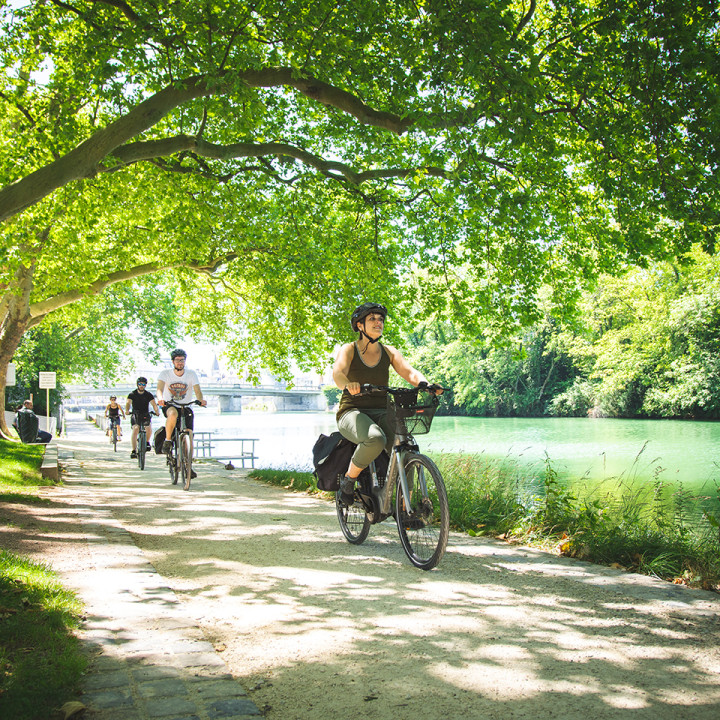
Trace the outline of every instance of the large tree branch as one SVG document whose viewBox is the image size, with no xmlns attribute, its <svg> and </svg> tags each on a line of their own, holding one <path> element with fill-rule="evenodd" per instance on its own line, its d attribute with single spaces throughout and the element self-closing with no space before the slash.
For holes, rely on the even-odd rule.
<svg viewBox="0 0 720 720">
<path fill-rule="evenodd" d="M 156 124 L 171 110 L 184 102 L 207 94 L 208 86 L 206 78 L 198 77 L 176 84 L 162 90 L 138 105 L 129 112 L 95 133 L 89 138 L 62 157 L 30 174 L 19 181 L 0 190 L 0 221 L 5 220 L 41 200 L 55 190 L 73 181 L 90 176 L 97 165 L 116 148 Z"/>
<path fill-rule="evenodd" d="M 193 270 L 199 273 L 213 273 L 223 264 L 238 258 L 237 253 L 226 253 L 206 263 L 192 262 L 179 262 L 170 264 L 148 263 L 112 273 L 106 277 L 95 281 L 83 289 L 76 289 L 62 293 L 38 302 L 29 305 L 30 319 L 28 323 L 28 328 L 38 325 L 47 314 L 87 297 L 99 294 L 112 285 L 125 281 L 157 273 L 162 271 L 181 267 Z"/>
<path fill-rule="evenodd" d="M 260 158 L 268 156 L 283 157 L 291 157 L 334 179 L 342 178 L 355 186 L 372 179 L 405 177 L 419 170 L 435 177 L 444 177 L 448 174 L 444 169 L 430 166 L 418 168 L 386 168 L 357 172 L 348 165 L 337 161 L 328 161 L 293 145 L 282 143 L 235 143 L 227 145 L 212 144 L 194 136 L 178 135 L 178 136 L 143 142 L 130 143 L 113 151 L 113 158 L 122 161 L 123 165 L 175 155 L 184 152 L 191 152 L 195 155 L 206 158 L 224 160 L 243 158 Z M 118 170 L 117 166 L 98 167 L 98 173 Z"/>
<path fill-rule="evenodd" d="M 515 33 L 515 37 L 518 37 L 524 28 L 530 21 L 535 13 L 536 7 L 536 0 L 531 0 L 530 5 L 528 10 L 522 18 L 516 29 Z"/>
<path fill-rule="evenodd" d="M 216 77 L 201 75 L 175 82 L 142 102 L 63 156 L 0 191 L 0 222 L 5 220 L 38 202 L 55 190 L 73 181 L 92 176 L 103 160 L 115 150 L 155 125 L 173 109 L 191 100 L 210 95 L 227 93 L 238 77 L 246 85 L 253 88 L 288 86 L 325 105 L 332 106 L 357 118 L 360 122 L 400 134 L 408 128 L 412 121 L 390 113 L 375 110 L 350 93 L 308 76 L 299 77 L 292 68 L 270 68 L 242 72 L 238 75 L 228 72 Z"/>
</svg>

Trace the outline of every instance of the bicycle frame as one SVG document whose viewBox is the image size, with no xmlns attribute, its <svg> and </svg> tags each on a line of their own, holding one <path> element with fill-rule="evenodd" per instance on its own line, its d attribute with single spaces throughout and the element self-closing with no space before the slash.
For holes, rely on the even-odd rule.
<svg viewBox="0 0 720 720">
<path fill-rule="evenodd" d="M 396 434 L 392 449 L 387 474 L 384 482 L 381 486 L 378 476 L 375 461 L 371 462 L 369 466 L 373 494 L 379 501 L 380 518 L 372 521 L 377 522 L 388 517 L 392 514 L 392 502 L 395 495 L 396 482 L 400 482 L 404 501 L 409 508 L 411 501 L 410 493 L 404 466 L 404 461 L 408 452 L 419 452 L 419 448 L 411 436 Z M 423 486 L 423 492 L 427 492 L 427 488 Z"/>
<path fill-rule="evenodd" d="M 186 427 L 186 420 L 185 413 L 178 412 L 178 417 L 173 434 L 173 441 L 177 448 L 180 446 L 181 436 L 184 434 L 192 432 Z"/>
</svg>

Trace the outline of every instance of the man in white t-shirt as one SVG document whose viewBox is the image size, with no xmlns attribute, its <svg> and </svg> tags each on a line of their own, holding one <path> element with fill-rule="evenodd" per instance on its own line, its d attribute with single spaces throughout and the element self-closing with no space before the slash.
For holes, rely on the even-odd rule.
<svg viewBox="0 0 720 720">
<path fill-rule="evenodd" d="M 178 419 L 178 408 L 165 404 L 171 401 L 182 406 L 181 411 L 185 414 L 187 428 L 192 432 L 194 415 L 190 406 L 193 401 L 193 393 L 204 407 L 208 403 L 204 400 L 197 375 L 194 371 L 185 367 L 186 353 L 183 349 L 176 349 L 171 352 L 173 368 L 160 371 L 157 382 L 157 402 L 166 418 L 166 438 L 162 447 L 162 452 L 166 454 L 170 452 L 172 447 L 171 439 Z"/>
</svg>

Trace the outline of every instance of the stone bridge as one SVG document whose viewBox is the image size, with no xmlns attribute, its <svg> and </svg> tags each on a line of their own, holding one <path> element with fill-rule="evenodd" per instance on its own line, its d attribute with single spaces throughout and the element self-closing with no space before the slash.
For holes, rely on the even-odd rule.
<svg viewBox="0 0 720 720">
<path fill-rule="evenodd" d="M 285 383 L 278 383 L 263 385 L 254 385 L 247 383 L 208 383 L 201 380 L 200 384 L 205 398 L 217 397 L 220 412 L 241 413 L 243 397 L 272 398 L 278 411 L 320 411 L 326 409 L 326 400 L 320 385 L 305 385 L 288 387 Z M 66 385 L 65 389 L 70 397 L 82 405 L 83 401 L 106 406 L 110 395 L 116 395 L 119 400 L 125 397 L 137 387 L 129 383 L 119 383 L 119 384 L 96 387 L 89 385 Z M 154 387 L 150 386 L 149 390 L 154 393 Z"/>
</svg>

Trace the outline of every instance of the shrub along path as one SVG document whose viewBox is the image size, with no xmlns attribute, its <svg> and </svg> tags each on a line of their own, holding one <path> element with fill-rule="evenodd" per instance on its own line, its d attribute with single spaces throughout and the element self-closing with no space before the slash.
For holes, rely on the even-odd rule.
<svg viewBox="0 0 720 720">
<path fill-rule="evenodd" d="M 129 459 L 127 443 L 115 455 L 102 434 L 88 424 L 74 423 L 60 448 L 66 486 L 49 490 L 58 513 L 82 518 L 72 531 L 55 528 L 47 508 L 37 507 L 33 543 L 54 535 L 58 551 L 46 558 L 89 605 L 85 639 L 94 643 L 95 660 L 84 696 L 95 709 L 105 708 L 96 718 L 174 717 L 237 718 L 258 710 L 271 720 L 356 718 L 444 720 L 457 717 L 557 718 L 572 717 L 616 718 L 626 713 L 643 718 L 716 718 L 720 708 L 720 599 L 717 595 L 482 538 L 453 535 L 440 568 L 425 574 L 408 565 L 391 524 L 374 526 L 367 542 L 357 548 L 342 541 L 332 505 L 321 499 L 248 480 L 242 472 L 203 463 L 189 493 L 171 486 L 161 458 L 153 457 L 144 473 Z M 210 706 L 221 699 L 240 704 Z M 196 702 L 195 714 L 181 703 Z"/>
</svg>

